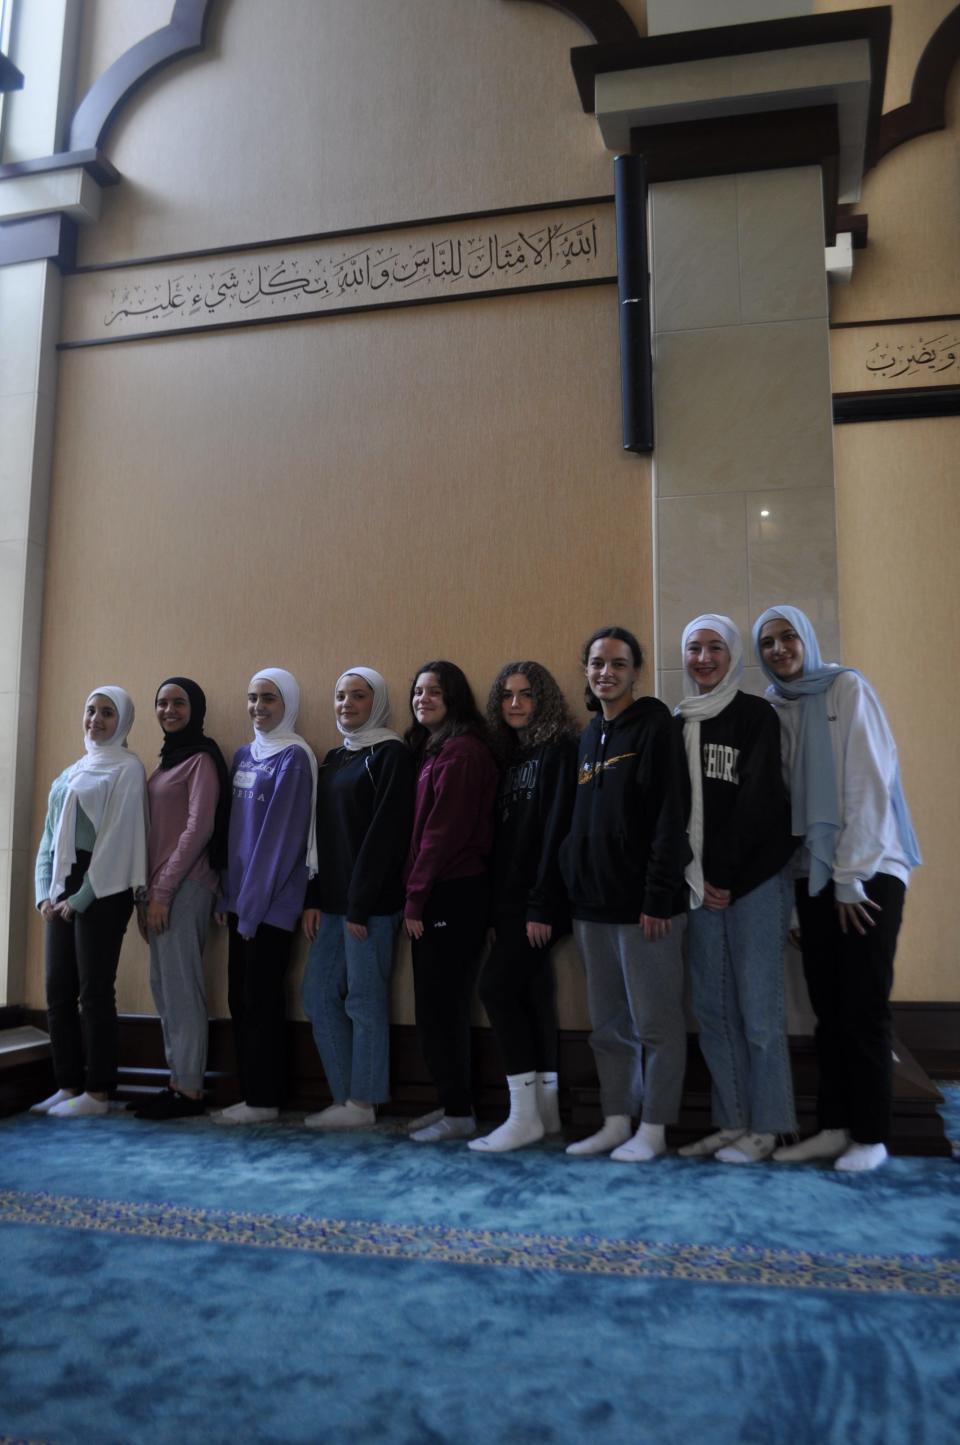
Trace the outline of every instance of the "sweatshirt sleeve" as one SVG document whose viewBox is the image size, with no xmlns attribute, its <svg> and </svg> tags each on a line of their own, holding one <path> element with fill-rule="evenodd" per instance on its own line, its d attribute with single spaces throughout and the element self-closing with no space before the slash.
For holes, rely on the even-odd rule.
<svg viewBox="0 0 960 1445">
<path fill-rule="evenodd" d="M 239 934 L 251 938 L 265 917 L 276 894 L 293 872 L 299 862 L 304 862 L 312 801 L 312 777 L 309 764 L 302 748 L 291 746 L 279 764 L 271 797 L 254 847 L 245 867 L 243 878 L 235 901 Z"/>
<path fill-rule="evenodd" d="M 768 843 L 773 851 L 780 846 L 779 825 L 786 821 L 786 795 L 783 783 L 780 750 L 780 723 L 772 707 L 765 704 L 744 714 L 745 727 L 739 749 L 738 768 L 739 780 L 735 804 L 726 825 L 710 838 L 710 875 L 707 880 L 717 888 L 732 889 L 737 884 L 745 858 L 762 851 Z"/>
<path fill-rule="evenodd" d="M 376 906 L 376 900 L 384 895 L 392 877 L 399 878 L 409 847 L 413 816 L 415 766 L 413 756 L 404 744 L 387 742 L 367 761 L 375 781 L 375 801 L 371 820 L 356 858 L 349 886 L 347 919 L 350 923 L 365 924 Z"/>
<path fill-rule="evenodd" d="M 555 925 L 568 907 L 559 865 L 560 846 L 570 830 L 576 786 L 577 764 L 577 746 L 572 741 L 547 747 L 542 754 L 538 784 L 540 799 L 540 845 L 536 876 L 527 896 L 526 921 Z"/>
<path fill-rule="evenodd" d="M 842 753 L 842 771 L 837 780 L 842 824 L 836 847 L 833 873 L 836 900 L 849 903 L 862 902 L 867 896 L 862 884 L 877 872 L 884 856 L 884 843 L 896 765 L 896 746 L 882 708 L 870 685 L 854 673 L 843 673 L 828 693 L 828 709 L 835 705 Z"/>
<path fill-rule="evenodd" d="M 481 828 L 483 807 L 492 806 L 491 777 L 495 771 L 493 761 L 483 747 L 458 747 L 447 743 L 435 761 L 432 774 L 433 803 L 423 828 L 418 851 L 407 878 L 405 918 L 422 919 L 432 887 L 449 863 Z"/>
<path fill-rule="evenodd" d="M 150 900 L 167 906 L 177 889 L 201 856 L 213 834 L 215 814 L 219 797 L 219 782 L 215 765 L 208 753 L 198 753 L 190 760 L 191 766 L 186 770 L 185 777 L 187 792 L 187 819 L 183 830 L 173 850 L 161 868 L 149 891 Z"/>
<path fill-rule="evenodd" d="M 38 910 L 49 897 L 52 880 L 54 840 L 56 825 L 60 810 L 55 783 L 50 793 L 43 831 L 38 850 L 35 867 L 35 900 Z"/>
<path fill-rule="evenodd" d="M 657 718 L 655 735 L 651 741 L 648 768 L 641 805 L 653 813 L 650 850 L 647 865 L 642 912 L 650 917 L 669 918 L 676 911 L 684 880 L 684 869 L 691 855 L 686 831 L 683 778 L 686 764 L 680 733 L 664 707 L 662 719 Z"/>
</svg>

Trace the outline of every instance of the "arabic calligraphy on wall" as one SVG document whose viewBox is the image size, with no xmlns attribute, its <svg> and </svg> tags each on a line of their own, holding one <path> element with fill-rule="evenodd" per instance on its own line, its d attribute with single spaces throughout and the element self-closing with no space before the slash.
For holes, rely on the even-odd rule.
<svg viewBox="0 0 960 1445">
<path fill-rule="evenodd" d="M 493 294 L 533 288 L 584 285 L 617 277 L 612 204 L 601 203 L 343 237 L 296 242 L 282 248 L 247 250 L 214 256 L 81 273 L 66 279 L 61 345 L 75 346 L 362 309 Z"/>
<path fill-rule="evenodd" d="M 842 393 L 940 387 L 960 384 L 960 317 L 935 317 L 905 322 L 888 322 L 836 328 L 831 331 L 831 351 L 834 393 Z"/>
</svg>

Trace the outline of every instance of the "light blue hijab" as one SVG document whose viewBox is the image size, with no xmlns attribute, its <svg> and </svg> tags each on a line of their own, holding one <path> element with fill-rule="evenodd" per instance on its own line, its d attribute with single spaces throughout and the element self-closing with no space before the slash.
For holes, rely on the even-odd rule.
<svg viewBox="0 0 960 1445">
<path fill-rule="evenodd" d="M 842 672 L 855 672 L 869 689 L 870 685 L 856 669 L 823 663 L 816 634 L 807 614 L 789 605 L 777 605 L 764 611 L 753 626 L 753 641 L 761 667 L 777 695 L 792 700 L 801 700 L 797 745 L 791 771 L 792 832 L 803 838 L 810 855 L 809 894 L 818 895 L 832 877 L 838 835 L 842 822 L 825 693 Z M 760 631 L 767 622 L 779 618 L 789 622 L 800 637 L 804 651 L 802 675 L 789 680 L 779 679 L 764 659 L 759 646 Z M 922 861 L 903 791 L 898 762 L 891 797 L 903 851 L 912 867 Z"/>
</svg>

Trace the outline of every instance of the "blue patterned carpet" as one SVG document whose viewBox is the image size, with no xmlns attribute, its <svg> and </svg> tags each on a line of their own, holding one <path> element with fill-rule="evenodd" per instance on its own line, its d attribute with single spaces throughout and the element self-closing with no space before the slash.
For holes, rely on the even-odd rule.
<svg viewBox="0 0 960 1445">
<path fill-rule="evenodd" d="M 228 1132 L 203 1121 L 150 1126 L 117 1112 L 106 1120 L 61 1122 L 24 1116 L 0 1123 L 0 1437 L 74 1445 L 215 1445 L 221 1442 L 485 1442 L 607 1442 L 660 1445 L 701 1440 L 711 1445 L 952 1445 L 960 1440 L 960 1176 L 954 1161 L 895 1159 L 875 1174 L 858 1178 L 815 1167 L 738 1169 L 670 1158 L 648 1167 L 566 1158 L 556 1144 L 489 1159 L 455 1147 L 415 1147 L 388 1124 L 372 1134 L 322 1138 L 291 1124 Z M 948 1090 L 949 1131 L 960 1137 L 960 1087 Z"/>
</svg>

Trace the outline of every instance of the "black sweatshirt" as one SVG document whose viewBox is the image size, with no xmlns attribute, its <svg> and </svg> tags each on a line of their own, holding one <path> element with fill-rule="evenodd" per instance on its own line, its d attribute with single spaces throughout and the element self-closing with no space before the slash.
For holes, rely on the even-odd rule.
<svg viewBox="0 0 960 1445">
<path fill-rule="evenodd" d="M 415 774 L 414 756 L 402 742 L 389 740 L 355 752 L 340 747 L 327 753 L 319 772 L 317 794 L 317 819 L 318 875 L 308 883 L 305 907 L 345 916 L 350 922 L 365 924 L 369 917 L 401 912 L 404 904 L 403 870 L 412 832 Z"/>
<path fill-rule="evenodd" d="M 491 915 L 494 921 L 513 917 L 552 925 L 555 934 L 569 930 L 569 910 L 558 862 L 559 847 L 569 831 L 575 788 L 577 746 L 571 738 L 518 752 L 503 772 L 497 799 L 494 851 L 491 866 Z"/>
<path fill-rule="evenodd" d="M 781 766 L 780 724 L 776 712 L 764 699 L 738 691 L 725 709 L 713 718 L 700 721 L 700 746 L 704 817 L 703 879 L 718 888 L 729 889 L 734 899 L 742 897 L 780 871 L 787 863 L 798 843 L 791 835 L 791 810 Z M 677 719 L 682 737 L 682 719 Z"/>
<path fill-rule="evenodd" d="M 575 919 L 613 923 L 638 923 L 642 914 L 667 919 L 685 910 L 684 868 L 691 855 L 685 829 L 686 766 L 680 737 L 669 711 L 659 700 L 643 696 L 610 722 L 596 716 L 580 739 L 577 786 L 571 832 L 561 848 L 561 867 Z"/>
</svg>

